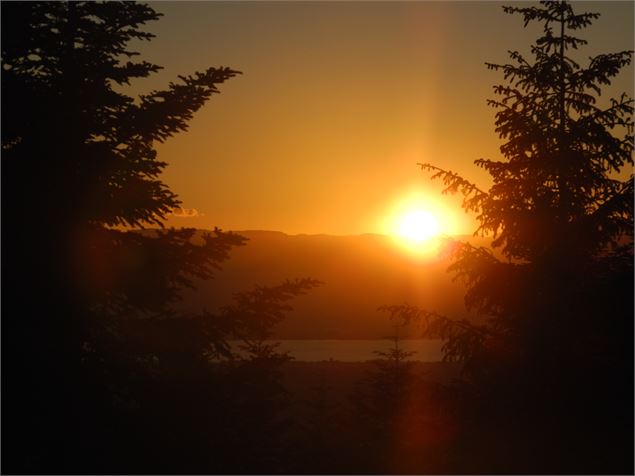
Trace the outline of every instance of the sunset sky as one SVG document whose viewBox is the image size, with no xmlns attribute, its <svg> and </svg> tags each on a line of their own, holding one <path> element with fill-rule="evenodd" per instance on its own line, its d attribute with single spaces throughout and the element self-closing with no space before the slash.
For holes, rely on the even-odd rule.
<svg viewBox="0 0 635 476">
<path fill-rule="evenodd" d="M 154 2 L 151 6 L 166 16 L 146 28 L 157 36 L 152 42 L 132 45 L 145 59 L 165 67 L 160 73 L 131 85 L 135 93 L 164 88 L 179 74 L 188 74 L 213 66 L 229 66 L 244 73 L 221 86 L 221 93 L 197 113 L 188 132 L 179 134 L 158 148 L 160 159 L 170 163 L 162 179 L 179 195 L 190 217 L 171 217 L 169 225 L 232 230 L 263 229 L 292 233 L 322 233 L 335 234 L 388 233 L 395 226 L 394 217 L 407 211 L 415 200 L 436 215 L 447 233 L 472 233 L 475 223 L 459 208 L 460 198 L 440 196 L 441 183 L 431 182 L 415 163 L 427 161 L 458 172 L 485 188 L 488 176 L 471 164 L 476 158 L 500 159 L 493 123 L 495 111 L 485 104 L 492 95 L 492 85 L 502 81 L 501 74 L 487 70 L 483 62 L 507 62 L 507 50 L 526 52 L 541 30 L 536 24 L 524 29 L 521 16 L 504 14 L 498 2 Z M 598 11 L 603 16 L 581 34 L 590 44 L 578 55 L 584 65 L 587 56 L 633 48 L 633 2 L 578 2 L 577 11 Z M 603 97 L 625 91 L 633 96 L 633 65 L 628 67 Z"/>
</svg>

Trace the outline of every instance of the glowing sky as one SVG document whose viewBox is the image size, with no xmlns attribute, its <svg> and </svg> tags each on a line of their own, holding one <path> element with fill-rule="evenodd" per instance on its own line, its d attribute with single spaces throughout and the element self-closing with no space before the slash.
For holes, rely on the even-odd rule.
<svg viewBox="0 0 635 476">
<path fill-rule="evenodd" d="M 476 158 L 499 158 L 499 142 L 493 131 L 494 110 L 486 106 L 486 98 L 492 97 L 492 85 L 502 80 L 499 74 L 486 69 L 483 62 L 505 62 L 507 50 L 525 51 L 540 31 L 539 25 L 523 29 L 521 17 L 503 14 L 499 3 L 467 2 L 155 2 L 150 5 L 166 16 L 146 28 L 158 36 L 152 42 L 132 45 L 145 59 L 165 67 L 162 72 L 132 85 L 135 92 L 164 88 L 171 79 L 211 66 L 229 66 L 244 72 L 221 87 L 221 93 L 196 114 L 189 130 L 158 146 L 159 158 L 170 164 L 162 179 L 179 195 L 190 216 L 170 218 L 170 225 L 240 230 L 265 229 L 296 233 L 356 234 L 386 232 L 387 216 L 412 193 L 431 200 L 436 212 L 454 214 L 455 232 L 472 233 L 473 224 L 458 207 L 459 197 L 440 197 L 441 183 L 431 183 L 415 164 L 424 160 L 457 171 L 486 188 L 488 176 L 471 165 Z M 580 35 L 591 42 L 581 53 L 581 59 L 596 54 L 633 48 L 633 2 L 579 2 L 576 9 L 602 12 L 602 18 Z M 613 91 L 633 93 L 633 65 L 621 75 Z"/>
</svg>

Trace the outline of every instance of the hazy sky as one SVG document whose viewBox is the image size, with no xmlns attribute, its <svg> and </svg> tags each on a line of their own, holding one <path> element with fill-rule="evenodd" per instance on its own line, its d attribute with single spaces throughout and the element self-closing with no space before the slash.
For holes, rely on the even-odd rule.
<svg viewBox="0 0 635 476">
<path fill-rule="evenodd" d="M 199 216 L 170 219 L 172 225 L 240 230 L 265 229 L 296 233 L 354 234 L 387 232 L 391 217 L 417 193 L 433 212 L 443 214 L 453 232 L 473 232 L 473 225 L 458 206 L 460 199 L 439 196 L 440 184 L 430 182 L 415 164 L 424 160 L 457 171 L 486 188 L 488 176 L 471 164 L 476 158 L 500 158 L 493 122 L 495 111 L 486 105 L 494 84 L 502 80 L 500 74 L 485 69 L 484 62 L 506 62 L 508 50 L 526 51 L 540 31 L 538 25 L 524 29 L 521 17 L 504 14 L 497 2 L 230 2 L 151 2 L 152 7 L 166 16 L 146 28 L 158 36 L 152 42 L 133 45 L 145 59 L 165 67 L 161 73 L 133 84 L 136 91 L 164 88 L 171 79 L 211 66 L 229 66 L 244 73 L 221 86 L 221 92 L 196 114 L 189 130 L 159 146 L 159 158 L 170 163 L 163 180 L 182 198 L 184 208 L 198 210 Z M 578 2 L 575 9 L 601 12 L 602 18 L 580 34 L 590 43 L 581 53 L 580 59 L 599 53 L 633 49 L 633 2 Z M 633 65 L 618 78 L 614 91 L 633 93 Z"/>
</svg>

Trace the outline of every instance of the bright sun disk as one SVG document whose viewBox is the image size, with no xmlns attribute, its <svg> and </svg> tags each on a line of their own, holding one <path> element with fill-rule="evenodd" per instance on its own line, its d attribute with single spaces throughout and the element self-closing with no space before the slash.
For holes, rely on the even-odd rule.
<svg viewBox="0 0 635 476">
<path fill-rule="evenodd" d="M 409 213 L 401 220 L 399 227 L 399 233 L 402 237 L 414 242 L 422 242 L 438 235 L 439 233 L 439 224 L 434 215 L 429 212 L 421 210 L 417 210 Z"/>
</svg>

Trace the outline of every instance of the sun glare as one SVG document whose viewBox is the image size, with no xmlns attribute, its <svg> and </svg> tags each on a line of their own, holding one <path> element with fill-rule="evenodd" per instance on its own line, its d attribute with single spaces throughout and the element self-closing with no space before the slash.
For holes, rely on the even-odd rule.
<svg viewBox="0 0 635 476">
<path fill-rule="evenodd" d="M 425 241 L 431 238 L 436 237 L 439 233 L 439 225 L 438 221 L 432 213 L 422 210 L 416 210 L 406 214 L 401 221 L 399 228 L 399 235 L 404 238 L 412 241 L 418 243 Z"/>
<path fill-rule="evenodd" d="M 457 218 L 455 210 L 451 206 L 450 201 L 432 196 L 424 190 L 414 189 L 403 191 L 385 211 L 382 227 L 385 233 L 393 237 L 396 247 L 413 259 L 427 261 L 439 258 L 443 247 L 444 237 L 453 236 L 459 234 L 461 230 L 461 224 Z"/>
<path fill-rule="evenodd" d="M 403 213 L 396 221 L 396 226 L 393 233 L 398 244 L 414 258 L 427 260 L 433 258 L 438 255 L 440 244 L 441 242 L 440 237 L 443 233 L 438 219 L 432 212 L 421 209 L 415 209 Z"/>
</svg>

